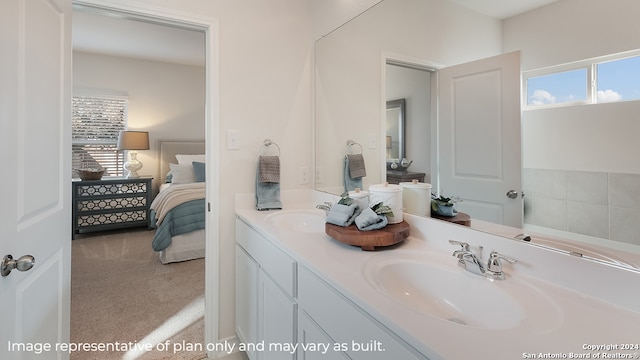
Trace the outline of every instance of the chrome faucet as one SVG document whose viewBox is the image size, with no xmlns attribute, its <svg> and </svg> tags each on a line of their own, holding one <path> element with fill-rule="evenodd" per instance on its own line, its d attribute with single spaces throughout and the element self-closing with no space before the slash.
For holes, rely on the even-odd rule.
<svg viewBox="0 0 640 360">
<path fill-rule="evenodd" d="M 449 240 L 450 243 L 454 245 L 460 245 L 461 249 L 454 251 L 452 255 L 458 259 L 458 265 L 462 267 L 468 271 L 478 275 L 484 276 L 493 280 L 504 280 L 505 276 L 502 268 L 502 264 L 501 260 L 505 260 L 511 263 L 517 262 L 517 260 L 494 251 L 491 252 L 486 266 L 483 265 L 482 260 L 482 251 L 483 247 L 479 246 L 478 256 L 472 252 L 468 243 L 453 240 Z"/>
<path fill-rule="evenodd" d="M 332 204 L 331 202 L 324 202 L 324 204 L 315 205 L 317 209 L 321 209 L 325 211 L 327 213 L 331 210 Z"/>
</svg>

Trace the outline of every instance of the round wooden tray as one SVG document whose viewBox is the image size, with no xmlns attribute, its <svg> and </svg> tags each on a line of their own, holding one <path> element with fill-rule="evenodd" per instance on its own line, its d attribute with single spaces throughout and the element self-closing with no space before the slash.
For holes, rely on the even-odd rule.
<svg viewBox="0 0 640 360">
<path fill-rule="evenodd" d="M 402 242 L 408 237 L 410 232 L 409 228 L 409 224 L 404 221 L 397 224 L 390 224 L 379 230 L 360 231 L 355 224 L 347 227 L 338 226 L 328 223 L 325 224 L 325 233 L 338 241 L 351 245 L 358 246 L 363 250 L 368 251 L 373 251 L 377 247 L 381 247 L 393 245 Z"/>
</svg>

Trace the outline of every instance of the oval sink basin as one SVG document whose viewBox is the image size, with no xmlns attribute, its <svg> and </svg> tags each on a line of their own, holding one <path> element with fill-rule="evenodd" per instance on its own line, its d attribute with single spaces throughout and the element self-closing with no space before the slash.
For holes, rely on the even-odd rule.
<svg viewBox="0 0 640 360">
<path fill-rule="evenodd" d="M 364 275 L 370 285 L 397 303 L 418 313 L 442 319 L 461 325 L 493 330 L 525 328 L 533 332 L 545 331 L 560 325 L 562 317 L 558 306 L 540 290 L 524 281 L 509 277 L 504 280 L 492 281 L 481 276 L 473 274 L 458 266 L 455 258 L 433 253 L 391 253 L 374 256 L 364 266 Z"/>
<path fill-rule="evenodd" d="M 326 215 L 323 210 L 313 209 L 309 209 L 307 210 L 283 210 L 267 215 L 266 220 L 281 230 L 294 232 L 307 233 L 324 233 L 325 229 L 325 221 Z"/>
</svg>

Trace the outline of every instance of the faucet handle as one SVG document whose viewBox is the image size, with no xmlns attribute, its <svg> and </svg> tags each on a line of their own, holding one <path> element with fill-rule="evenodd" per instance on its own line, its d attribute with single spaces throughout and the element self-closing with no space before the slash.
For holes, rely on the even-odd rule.
<svg viewBox="0 0 640 360">
<path fill-rule="evenodd" d="M 454 240 L 449 240 L 449 243 L 453 245 L 460 245 L 463 250 L 468 251 L 469 251 L 469 244 L 465 242 L 462 242 Z"/>
<path fill-rule="evenodd" d="M 502 272 L 502 264 L 501 260 L 505 260 L 511 263 L 516 263 L 517 259 L 501 254 L 496 251 L 492 251 L 489 256 L 488 264 L 487 266 L 487 270 L 497 273 Z"/>
</svg>

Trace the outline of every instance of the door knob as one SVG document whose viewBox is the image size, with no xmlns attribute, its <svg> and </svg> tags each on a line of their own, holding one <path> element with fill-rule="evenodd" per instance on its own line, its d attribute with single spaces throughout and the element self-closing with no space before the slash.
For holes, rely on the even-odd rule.
<svg viewBox="0 0 640 360">
<path fill-rule="evenodd" d="M 516 199 L 518 196 L 518 192 L 515 190 L 509 190 L 506 194 L 507 197 L 511 199 Z"/>
<path fill-rule="evenodd" d="M 1 273 L 2 277 L 6 277 L 15 269 L 19 271 L 28 271 L 34 266 L 35 262 L 35 258 L 31 255 L 25 255 L 16 260 L 13 259 L 12 255 L 5 255 L 1 263 Z"/>
</svg>

